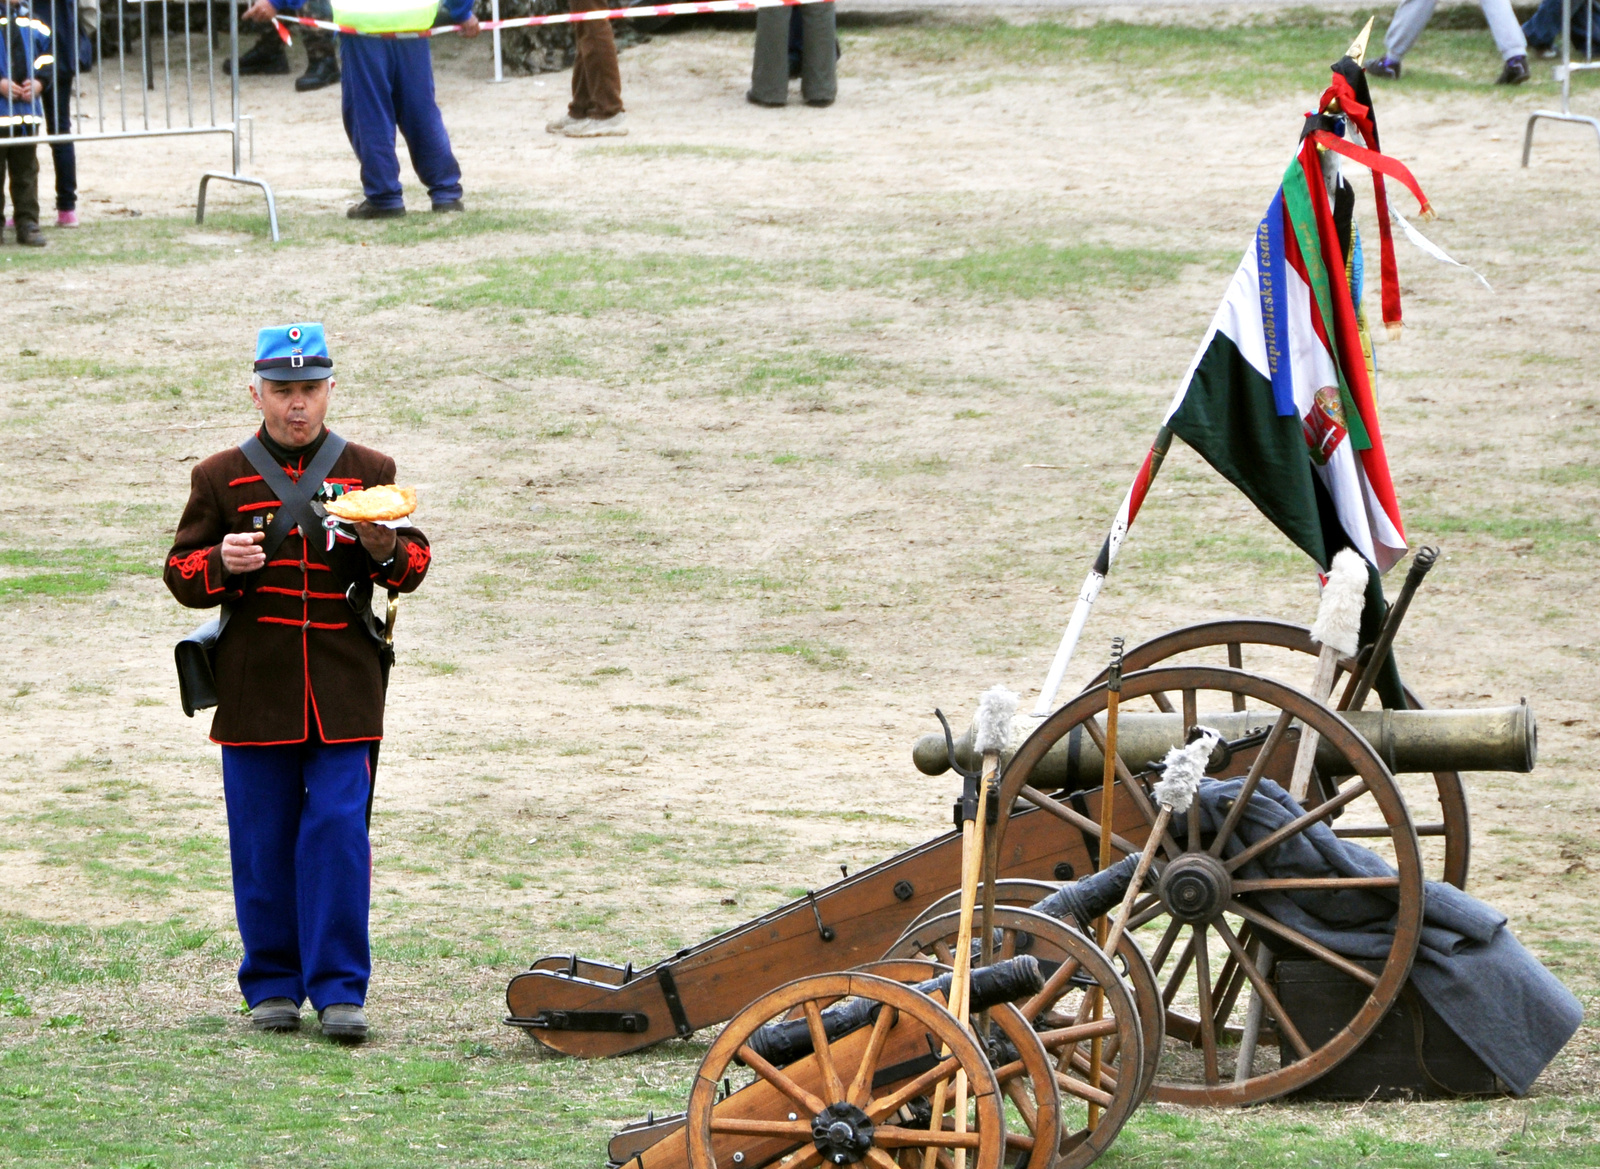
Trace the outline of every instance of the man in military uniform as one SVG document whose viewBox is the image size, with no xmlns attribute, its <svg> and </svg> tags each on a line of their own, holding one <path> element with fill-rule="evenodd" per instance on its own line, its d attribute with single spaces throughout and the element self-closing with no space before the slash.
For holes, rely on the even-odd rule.
<svg viewBox="0 0 1600 1169">
<path fill-rule="evenodd" d="M 178 602 L 195 609 L 224 605 L 225 622 L 215 653 L 217 704 L 210 738 L 220 745 L 237 920 L 245 952 L 238 979 L 256 1028 L 279 1031 L 299 1029 L 301 1004 L 308 997 L 328 1037 L 359 1043 L 368 1033 L 364 1007 L 370 972 L 368 928 L 371 858 L 367 829 L 376 749 L 383 732 L 385 673 L 369 609 L 373 588 L 409 592 L 419 586 L 432 558 L 428 540 L 418 529 L 356 523 L 353 535 L 339 528 L 302 530 L 307 500 L 395 482 L 394 459 L 331 433 L 323 426 L 335 382 L 321 324 L 304 323 L 260 330 L 251 396 L 264 421 L 254 438 L 198 463 L 163 578 Z"/>
</svg>

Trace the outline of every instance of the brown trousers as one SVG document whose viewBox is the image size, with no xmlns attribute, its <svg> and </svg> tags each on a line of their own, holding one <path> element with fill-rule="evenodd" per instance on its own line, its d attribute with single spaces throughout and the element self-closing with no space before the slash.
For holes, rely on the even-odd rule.
<svg viewBox="0 0 1600 1169">
<path fill-rule="evenodd" d="M 576 57 L 572 77 L 572 98 L 567 111 L 572 118 L 608 119 L 623 111 L 620 73 L 611 22 L 607 20 L 575 22 Z M 608 0 L 570 0 L 570 10 L 574 12 L 587 11 L 611 6 Z"/>
<path fill-rule="evenodd" d="M 41 210 L 38 199 L 39 164 L 37 157 L 37 144 L 28 138 L 14 139 L 0 138 L 0 182 L 8 171 L 13 220 L 19 228 L 25 224 L 37 227 Z"/>
</svg>

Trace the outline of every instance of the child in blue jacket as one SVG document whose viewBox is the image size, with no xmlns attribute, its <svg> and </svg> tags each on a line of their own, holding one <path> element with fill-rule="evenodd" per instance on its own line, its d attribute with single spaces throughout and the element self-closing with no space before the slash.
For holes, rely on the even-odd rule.
<svg viewBox="0 0 1600 1169">
<path fill-rule="evenodd" d="M 39 227 L 37 137 L 44 122 L 42 95 L 55 79 L 50 26 L 35 17 L 25 0 L 6 0 L 0 10 L 0 183 L 8 173 L 17 243 L 41 248 L 47 243 Z"/>
</svg>

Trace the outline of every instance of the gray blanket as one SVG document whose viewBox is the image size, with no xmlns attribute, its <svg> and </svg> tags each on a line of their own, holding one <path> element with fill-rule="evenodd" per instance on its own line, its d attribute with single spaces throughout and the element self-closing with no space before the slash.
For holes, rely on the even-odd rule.
<svg viewBox="0 0 1600 1169">
<path fill-rule="evenodd" d="M 1513 937 L 1504 914 L 1446 883 L 1426 883 L 1424 923 L 1412 979 L 1419 992 L 1458 1035 L 1512 1091 L 1521 1096 L 1576 1031 L 1583 1016 L 1580 1002 Z M 1382 890 L 1299 891 L 1252 894 L 1253 904 L 1272 917 L 1346 957 L 1383 959 L 1392 945 L 1397 893 Z M 1240 879 L 1396 875 L 1392 866 L 1372 851 L 1337 837 L 1327 825 L 1316 824 L 1242 866 L 1234 875 Z M 1226 852 L 1230 856 L 1303 814 L 1304 809 L 1277 783 L 1262 779 Z M 1197 798 L 1203 834 L 1219 830 L 1243 780 L 1203 781 Z M 1174 817 L 1174 833 L 1181 839 L 1187 829 L 1185 816 Z"/>
</svg>

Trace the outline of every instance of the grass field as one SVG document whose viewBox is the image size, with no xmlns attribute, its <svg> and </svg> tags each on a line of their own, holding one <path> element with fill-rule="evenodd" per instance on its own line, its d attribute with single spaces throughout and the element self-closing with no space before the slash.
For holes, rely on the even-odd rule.
<svg viewBox="0 0 1600 1169">
<path fill-rule="evenodd" d="M 555 1057 L 500 1023 L 506 979 L 548 952 L 646 963 L 944 830 L 951 791 L 911 771 L 909 742 L 998 680 L 1028 692 L 1041 676 L 1088 562 L 1337 55 L 1367 13 L 1292 11 L 1257 16 L 846 21 L 840 103 L 829 111 L 746 108 L 749 33 L 711 24 L 663 34 L 623 56 L 634 133 L 616 144 L 547 143 L 566 75 L 490 88 L 478 49 L 439 44 L 440 94 L 467 173 L 469 214 L 350 225 L 341 212 L 355 180 L 336 105 L 252 81 L 263 170 L 281 190 L 285 241 L 274 247 L 249 192 L 219 192 L 202 230 L 182 203 L 202 156 L 157 144 L 145 166 L 83 148 L 89 226 L 39 252 L 0 248 L 11 303 L 0 360 L 0 1164 L 150 1169 L 216 1166 L 596 1166 L 620 1124 L 680 1107 L 709 1033 L 593 1064 Z M 1594 809 L 1596 488 L 1600 478 L 1595 389 L 1593 143 L 1543 130 L 1533 169 L 1516 167 L 1522 121 L 1557 92 L 1545 65 L 1528 88 L 1498 91 L 1488 35 L 1450 10 L 1407 60 L 1405 85 L 1377 89 L 1385 145 L 1414 168 L 1443 215 L 1429 233 L 1489 278 L 1494 294 L 1401 244 L 1408 337 L 1380 347 L 1385 430 L 1412 538 L 1447 551 L 1401 635 L 1406 677 L 1434 704 L 1534 703 L 1542 756 L 1533 776 L 1473 775 L 1474 892 L 1506 910 L 1519 934 L 1585 1000 L 1591 1019 L 1527 1099 L 1139 1110 L 1106 1166 L 1600 1166 L 1600 817 Z M 439 556 L 428 584 L 405 606 L 375 819 L 373 1043 L 346 1051 L 316 1035 L 256 1036 L 240 1015 L 228 864 L 214 746 L 175 707 L 168 646 L 197 621 L 167 598 L 158 572 L 194 463 L 252 426 L 241 387 L 255 328 L 268 320 L 327 320 L 340 369 L 334 425 L 397 456 Z M 1103 644 L 1229 613 L 1310 620 L 1316 597 L 1307 562 L 1195 457 L 1176 450 L 1111 581 L 1070 684 L 1093 674 Z"/>
</svg>

